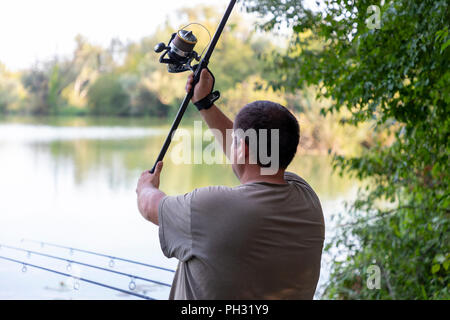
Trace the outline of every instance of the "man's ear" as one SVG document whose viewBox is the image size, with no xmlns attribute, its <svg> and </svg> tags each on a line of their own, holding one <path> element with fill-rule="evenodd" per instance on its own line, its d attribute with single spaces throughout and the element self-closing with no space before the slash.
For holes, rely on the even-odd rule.
<svg viewBox="0 0 450 320">
<path fill-rule="evenodd" d="M 244 139 L 242 137 L 239 141 L 238 154 L 238 159 L 240 159 L 240 162 L 241 164 L 248 163 L 249 157 L 249 148 Z"/>
<path fill-rule="evenodd" d="M 246 143 L 245 142 L 244 138 L 242 141 L 243 147 L 243 151 L 245 156 L 245 160 L 248 165 L 250 162 L 249 160 L 250 156 L 249 149 L 249 145 Z"/>
</svg>

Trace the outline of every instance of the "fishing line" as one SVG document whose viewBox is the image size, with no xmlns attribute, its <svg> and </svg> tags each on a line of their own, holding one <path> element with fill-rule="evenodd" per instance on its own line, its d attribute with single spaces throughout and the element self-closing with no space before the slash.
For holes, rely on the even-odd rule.
<svg viewBox="0 0 450 320">
<path fill-rule="evenodd" d="M 200 59 L 203 55 L 203 54 L 210 44 L 212 40 L 212 39 L 211 35 L 209 31 L 205 26 L 201 24 L 196 22 L 192 22 L 185 26 L 180 29 L 180 30 L 184 30 L 186 28 L 191 25 L 198 25 L 202 27 L 203 29 L 207 31 L 209 37 L 209 41 L 207 45 L 205 46 L 200 55 Z"/>
</svg>

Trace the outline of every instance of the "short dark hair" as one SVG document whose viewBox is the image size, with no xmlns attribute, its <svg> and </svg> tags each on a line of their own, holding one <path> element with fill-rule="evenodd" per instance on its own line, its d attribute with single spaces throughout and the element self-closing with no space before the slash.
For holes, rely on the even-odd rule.
<svg viewBox="0 0 450 320">
<path fill-rule="evenodd" d="M 297 120 L 293 114 L 285 107 L 277 103 L 269 101 L 256 101 L 246 105 L 240 110 L 235 119 L 234 126 L 234 130 L 241 129 L 245 131 L 249 129 L 253 129 L 259 132 L 259 129 L 273 129 L 279 129 L 279 168 L 286 169 L 294 157 L 299 143 L 300 135 L 300 128 Z M 272 157 L 271 152 L 270 134 L 269 133 L 267 144 L 267 155 Z M 263 165 L 260 161 L 259 153 L 257 150 L 257 163 L 263 167 L 268 167 L 271 163 Z M 257 145 L 259 149 L 259 138 L 257 134 Z"/>
</svg>

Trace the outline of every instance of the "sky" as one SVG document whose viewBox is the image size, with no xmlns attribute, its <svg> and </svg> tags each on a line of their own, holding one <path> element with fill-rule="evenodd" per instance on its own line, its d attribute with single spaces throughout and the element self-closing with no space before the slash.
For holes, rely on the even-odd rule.
<svg viewBox="0 0 450 320">
<path fill-rule="evenodd" d="M 81 33 L 89 42 L 106 47 L 113 38 L 119 38 L 122 42 L 135 41 L 152 34 L 158 26 L 179 8 L 205 4 L 226 7 L 230 0 L 164 0 L 160 1 L 150 0 L 0 0 L 0 63 L 5 64 L 8 70 L 17 71 L 31 67 L 37 61 L 45 61 L 56 55 L 61 56 L 69 56 L 75 48 L 75 36 Z M 314 7 L 315 0 L 304 0 L 306 5 Z M 247 14 L 238 2 L 236 10 L 239 10 L 241 14 Z"/>
<path fill-rule="evenodd" d="M 192 6 L 203 3 L 211 4 L 225 7 L 229 0 L 166 0 L 160 1 L 142 0 L 0 0 L 0 63 L 5 64 L 8 70 L 15 71 L 27 68 L 38 60 L 45 60 L 55 55 L 70 55 L 75 47 L 75 37 L 78 33 L 84 36 L 91 42 L 105 46 L 109 44 L 111 39 L 117 37 L 123 41 L 130 40 L 138 40 L 153 33 L 157 26 L 164 22 L 168 16 L 180 7 Z"/>
</svg>

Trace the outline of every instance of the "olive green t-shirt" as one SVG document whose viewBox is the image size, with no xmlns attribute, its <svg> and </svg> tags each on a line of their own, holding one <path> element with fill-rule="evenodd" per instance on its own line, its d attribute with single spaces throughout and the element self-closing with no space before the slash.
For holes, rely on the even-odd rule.
<svg viewBox="0 0 450 320">
<path fill-rule="evenodd" d="M 319 278 L 325 226 L 320 202 L 316 194 L 306 181 L 292 173 L 285 173 L 286 184 L 274 184 L 262 182 L 247 183 L 236 187 L 215 186 L 196 189 L 183 195 L 163 197 L 159 205 L 159 235 L 161 247 L 165 256 L 178 258 L 179 263 L 168 299 L 312 299 Z"/>
</svg>

